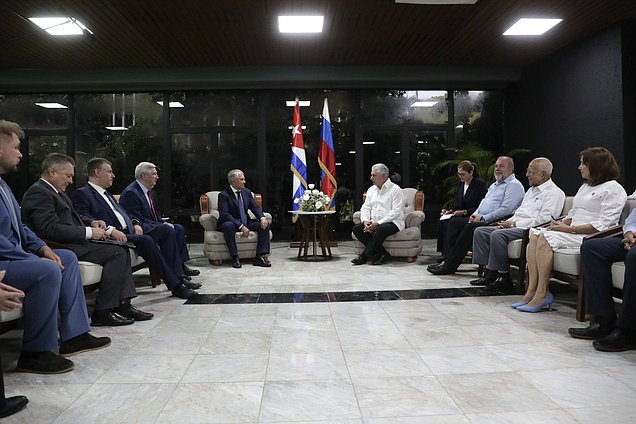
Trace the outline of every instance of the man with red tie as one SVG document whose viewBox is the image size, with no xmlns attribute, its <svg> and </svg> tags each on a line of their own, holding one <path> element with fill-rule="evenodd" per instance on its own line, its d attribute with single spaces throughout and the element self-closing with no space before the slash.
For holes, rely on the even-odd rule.
<svg viewBox="0 0 636 424">
<path fill-rule="evenodd" d="M 159 246 L 164 257 L 171 257 L 178 258 L 185 276 L 190 277 L 199 275 L 200 271 L 188 267 L 185 263 L 190 260 L 185 239 L 185 228 L 181 225 L 164 222 L 159 209 L 157 199 L 152 190 L 159 179 L 157 167 L 151 162 L 140 162 L 135 169 L 135 181 L 128 185 L 121 194 L 119 203 L 128 214 L 130 218 L 139 221 L 143 230 L 143 234 L 149 235 Z"/>
</svg>

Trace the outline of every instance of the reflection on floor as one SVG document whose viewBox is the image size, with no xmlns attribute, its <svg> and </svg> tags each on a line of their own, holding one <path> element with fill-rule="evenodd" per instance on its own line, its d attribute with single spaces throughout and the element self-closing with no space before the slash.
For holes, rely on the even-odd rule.
<svg viewBox="0 0 636 424">
<path fill-rule="evenodd" d="M 203 272 L 193 280 L 203 284 L 199 298 L 189 302 L 169 297 L 164 287 L 139 286 L 135 304 L 155 314 L 155 319 L 120 328 L 94 328 L 94 335 L 109 335 L 114 341 L 108 349 L 71 357 L 77 366 L 71 373 L 48 376 L 14 372 L 22 335 L 18 329 L 0 336 L 7 395 L 25 394 L 31 399 L 27 409 L 1 423 L 299 423 L 344 424 L 511 423 L 621 423 L 636 422 L 636 352 L 613 354 L 594 351 L 590 342 L 569 338 L 566 328 L 583 324 L 574 321 L 573 292 L 568 286 L 552 286 L 557 300 L 553 311 L 527 315 L 509 307 L 517 296 L 485 296 L 467 282 L 476 276 L 474 265 L 463 265 L 455 276 L 431 276 L 424 266 L 434 261 L 434 241 L 426 241 L 422 255 L 412 264 L 397 260 L 381 266 L 352 266 L 353 251 L 350 241 L 333 248 L 334 260 L 320 263 L 297 262 L 296 251 L 282 244 L 274 245 L 271 268 L 252 267 L 246 260 L 242 269 L 233 269 L 227 264 L 214 268 L 200 255 L 201 245 L 192 245 L 193 264 Z M 138 281 L 144 284 L 148 276 L 139 274 Z"/>
</svg>

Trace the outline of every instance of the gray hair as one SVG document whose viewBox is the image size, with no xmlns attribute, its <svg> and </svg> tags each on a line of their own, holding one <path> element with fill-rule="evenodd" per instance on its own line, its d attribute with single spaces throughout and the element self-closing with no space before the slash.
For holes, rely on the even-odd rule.
<svg viewBox="0 0 636 424">
<path fill-rule="evenodd" d="M 551 176 L 553 170 L 553 166 L 552 162 L 548 159 L 544 157 L 538 157 L 534 159 L 530 162 L 534 162 L 539 170 L 545 173 L 549 176 Z"/>
<path fill-rule="evenodd" d="M 384 176 L 387 177 L 389 176 L 389 170 L 387 166 L 385 164 L 381 163 L 376 163 L 378 164 L 374 164 L 371 168 L 371 171 Z"/>
<path fill-rule="evenodd" d="M 68 165 L 75 166 L 75 162 L 73 158 L 64 154 L 55 152 L 47 155 L 43 161 L 41 167 L 42 175 L 45 175 L 52 169 L 58 170 Z"/>
<path fill-rule="evenodd" d="M 156 165 L 152 163 L 148 162 L 141 162 L 136 166 L 135 171 L 135 179 L 139 180 L 142 176 L 142 174 L 149 174 L 151 173 L 153 169 L 158 169 Z"/>
<path fill-rule="evenodd" d="M 227 176 L 228 182 L 229 183 L 231 184 L 234 180 L 238 178 L 240 174 L 243 174 L 243 171 L 239 169 L 232 169 L 232 170 L 228 172 Z"/>
<path fill-rule="evenodd" d="M 508 167 L 514 172 L 514 161 L 511 157 L 507 156 L 501 156 L 497 159 L 500 159 L 507 162 L 508 163 Z"/>
</svg>

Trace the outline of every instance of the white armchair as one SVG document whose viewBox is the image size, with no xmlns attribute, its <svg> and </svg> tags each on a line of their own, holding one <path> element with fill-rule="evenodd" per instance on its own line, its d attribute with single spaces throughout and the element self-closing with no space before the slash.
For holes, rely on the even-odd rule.
<svg viewBox="0 0 636 424">
<path fill-rule="evenodd" d="M 201 214 L 199 221 L 204 229 L 204 237 L 203 252 L 211 264 L 216 266 L 220 265 L 222 261 L 231 259 L 224 237 L 223 232 L 217 230 L 217 222 L 219 218 L 218 203 L 218 196 L 221 191 L 210 191 L 200 196 L 200 206 Z M 248 237 L 242 237 L 240 232 L 236 232 L 236 242 L 239 258 L 253 258 L 256 256 L 257 240 L 257 233 L 250 231 Z M 262 195 L 253 193 L 257 205 L 262 208 Z M 264 212 L 264 214 L 271 225 L 272 218 L 269 213 Z M 251 211 L 249 211 L 249 216 L 252 220 L 255 218 Z M 270 229 L 270 241 L 272 237 L 272 233 Z"/>
<path fill-rule="evenodd" d="M 422 192 L 412 188 L 401 188 L 404 196 L 405 220 L 405 228 L 397 233 L 387 237 L 383 244 L 383 246 L 391 256 L 400 257 L 406 257 L 407 262 L 415 262 L 421 249 L 421 224 L 425 219 L 425 215 L 423 211 L 424 196 Z M 354 249 L 357 254 L 361 254 L 364 249 L 365 245 L 358 240 L 352 232 L 352 237 L 354 241 Z M 356 211 L 353 216 L 354 223 L 357 224 L 361 222 L 360 215 L 360 211 Z"/>
</svg>

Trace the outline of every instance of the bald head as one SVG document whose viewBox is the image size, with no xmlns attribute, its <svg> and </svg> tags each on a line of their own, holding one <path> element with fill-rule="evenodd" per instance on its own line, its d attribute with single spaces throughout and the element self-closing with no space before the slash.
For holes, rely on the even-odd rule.
<svg viewBox="0 0 636 424">
<path fill-rule="evenodd" d="M 544 157 L 540 157 L 532 160 L 529 164 L 527 169 L 526 176 L 531 187 L 539 186 L 547 181 L 551 178 L 553 167 L 551 161 Z"/>
</svg>

